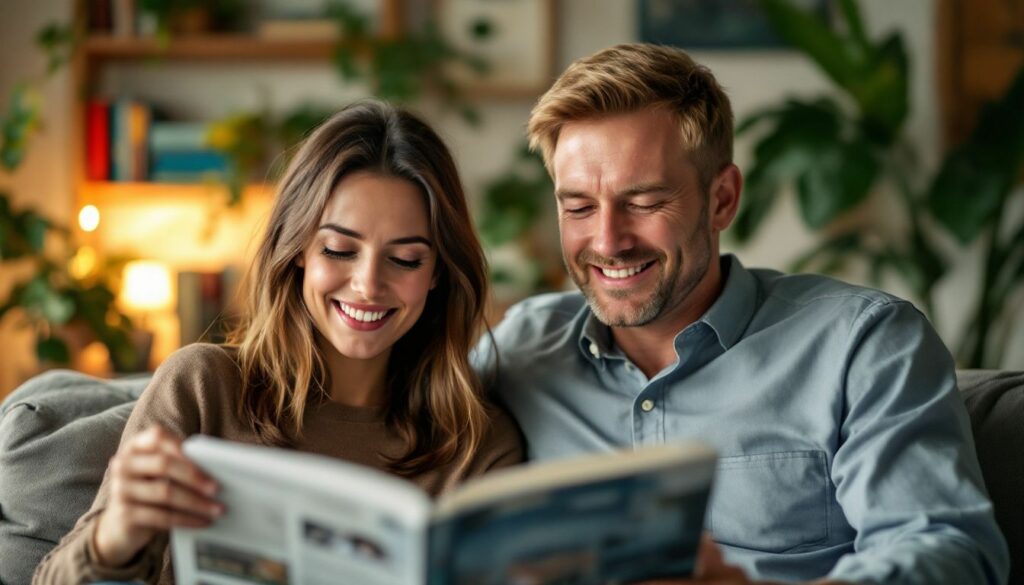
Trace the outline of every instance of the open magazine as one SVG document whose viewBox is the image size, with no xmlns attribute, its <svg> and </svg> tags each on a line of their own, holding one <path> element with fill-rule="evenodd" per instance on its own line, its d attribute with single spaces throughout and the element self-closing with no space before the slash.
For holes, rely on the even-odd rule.
<svg viewBox="0 0 1024 585">
<path fill-rule="evenodd" d="M 612 584 L 691 574 L 694 566 L 715 464 L 714 452 L 697 444 L 668 445 L 509 468 L 472 481 L 435 501 L 412 483 L 370 468 L 326 457 L 196 436 L 185 441 L 184 452 L 221 484 L 219 496 L 228 512 L 207 529 L 176 529 L 171 533 L 176 582 L 185 585 L 289 584 L 414 585 L 497 585 Z"/>
</svg>

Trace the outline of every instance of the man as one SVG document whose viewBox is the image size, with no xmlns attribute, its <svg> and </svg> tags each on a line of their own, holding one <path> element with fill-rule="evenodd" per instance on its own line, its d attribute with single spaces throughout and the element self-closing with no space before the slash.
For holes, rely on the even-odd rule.
<svg viewBox="0 0 1024 585">
<path fill-rule="evenodd" d="M 766 270 L 748 270 L 734 256 L 719 256 L 719 235 L 735 218 L 742 186 L 742 174 L 732 162 L 733 121 L 729 101 L 710 72 L 676 49 L 638 44 L 613 47 L 574 63 L 538 102 L 528 123 L 532 147 L 539 148 L 554 179 L 564 261 L 581 293 L 543 295 L 513 306 L 495 332 L 496 346 L 482 342 L 475 357 L 482 372 L 497 363 L 493 386 L 523 427 L 531 459 L 544 459 L 694 438 L 715 446 L 721 458 L 707 526 L 718 547 L 703 551 L 704 579 L 739 583 L 749 578 L 883 583 L 1002 583 L 1008 576 L 1008 555 L 985 493 L 950 355 L 925 319 L 911 304 L 886 294 L 817 276 L 789 276 Z"/>
</svg>

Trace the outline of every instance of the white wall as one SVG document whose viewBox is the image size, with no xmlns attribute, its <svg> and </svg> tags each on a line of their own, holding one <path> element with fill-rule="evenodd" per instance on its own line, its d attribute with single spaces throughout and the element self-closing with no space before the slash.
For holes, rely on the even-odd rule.
<svg viewBox="0 0 1024 585">
<path fill-rule="evenodd" d="M 144 97 L 173 104 L 192 115 L 210 116 L 259 107 L 287 108 L 306 100 L 337 105 L 363 93 L 359 88 L 343 86 L 328 68 L 316 65 L 138 65 L 111 68 L 104 82 Z M 907 131 L 929 169 L 939 156 L 940 126 L 934 71 L 935 47 L 935 0 L 862 0 L 869 34 L 876 35 L 896 29 L 903 33 L 912 61 L 911 115 Z M 792 94 L 811 95 L 829 90 L 829 85 L 809 61 L 795 52 L 703 51 L 693 55 L 713 70 L 731 97 L 737 118 Z M 478 193 L 484 183 L 506 168 L 523 135 L 532 100 L 485 101 L 481 106 L 483 129 L 471 129 L 455 116 L 428 102 L 420 107 L 450 143 L 471 194 Z M 69 220 L 71 194 L 69 165 L 66 157 L 71 93 L 65 76 L 46 84 L 46 128 L 37 138 L 23 169 L 13 179 L 0 174 L 0 187 L 11 187 L 23 202 L 29 200 L 59 220 Z M 563 0 L 558 68 L 608 45 L 636 40 L 635 2 L 620 0 Z M 0 89 L 5 97 L 13 80 L 42 69 L 41 56 L 30 47 L 32 33 L 47 20 L 68 15 L 70 0 L 5 0 L 0 3 L 0 35 L 8 49 L 0 53 Z M 738 250 L 726 241 L 725 249 L 737 252 L 746 264 L 783 269 L 815 240 L 798 219 L 791 197 L 786 197 L 751 244 Z M 976 281 L 975 255 L 968 253 L 942 285 L 938 299 L 941 332 L 949 339 L 963 324 Z M 1024 368 L 1024 340 L 1019 338 L 1006 363 Z M 741 169 L 748 164 L 750 143 L 738 141 L 735 154 Z M 886 287 L 898 294 L 907 294 L 896 282 Z M 0 351 L 0 373 L 6 369 Z"/>
</svg>

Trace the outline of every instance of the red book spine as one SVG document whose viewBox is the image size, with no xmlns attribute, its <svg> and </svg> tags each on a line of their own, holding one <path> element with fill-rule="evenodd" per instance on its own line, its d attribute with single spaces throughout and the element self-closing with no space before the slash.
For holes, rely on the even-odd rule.
<svg viewBox="0 0 1024 585">
<path fill-rule="evenodd" d="M 86 172 L 88 180 L 95 181 L 105 181 L 110 179 L 110 110 L 110 106 L 107 102 L 99 101 L 91 101 L 87 104 L 86 121 L 86 132 L 87 136 L 86 147 Z"/>
</svg>

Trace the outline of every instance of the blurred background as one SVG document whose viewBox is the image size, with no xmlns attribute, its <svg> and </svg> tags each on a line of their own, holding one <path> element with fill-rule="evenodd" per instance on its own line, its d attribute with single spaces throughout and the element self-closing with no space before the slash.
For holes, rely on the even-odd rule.
<svg viewBox="0 0 1024 585">
<path fill-rule="evenodd" d="M 1024 73 L 1024 0 L 36 0 L 4 0 L 0 8 L 0 196 L 0 398 L 42 368 L 69 367 L 104 376 L 149 370 L 183 343 L 220 339 L 232 310 L 232 296 L 273 198 L 273 184 L 295 143 L 330 112 L 361 97 L 378 96 L 412 107 L 436 127 L 455 153 L 490 260 L 495 288 L 494 316 L 524 295 L 569 287 L 562 270 L 549 181 L 538 158 L 525 151 L 525 124 L 534 101 L 569 62 L 616 43 L 646 41 L 680 45 L 713 71 L 731 98 L 739 124 L 735 159 L 747 178 L 743 208 L 722 245 L 749 266 L 828 273 L 909 298 L 932 320 L 962 367 L 1024 368 Z"/>
</svg>

